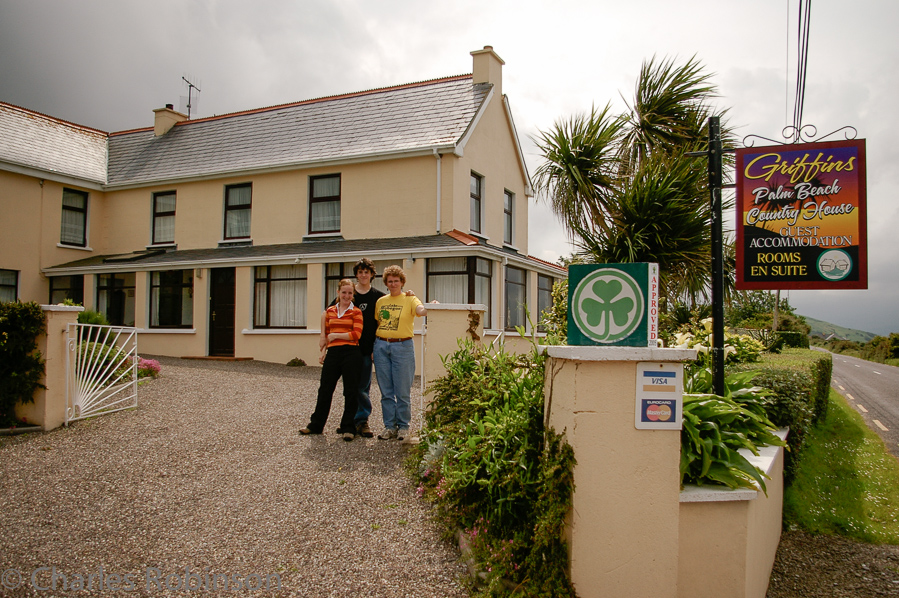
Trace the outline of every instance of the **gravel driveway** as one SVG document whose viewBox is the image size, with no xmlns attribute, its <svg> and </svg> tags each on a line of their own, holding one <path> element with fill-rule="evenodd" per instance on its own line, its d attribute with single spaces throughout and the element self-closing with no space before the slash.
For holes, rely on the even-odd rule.
<svg viewBox="0 0 899 598">
<path fill-rule="evenodd" d="M 391 596 L 442 597 L 468 596 L 458 581 L 465 571 L 454 548 L 440 540 L 438 530 L 401 467 L 406 452 L 399 442 L 364 438 L 346 443 L 334 433 L 339 421 L 340 387 L 323 436 L 301 437 L 297 433 L 313 410 L 320 370 L 257 362 L 192 361 L 161 357 L 162 377 L 139 386 L 139 409 L 95 418 L 47 433 L 0 438 L 0 596 L 87 595 L 77 589 L 92 587 L 91 595 L 185 595 L 177 587 L 183 582 L 220 593 L 273 596 Z M 373 430 L 381 420 L 377 385 L 373 383 Z M 413 414 L 419 417 L 417 389 L 413 395 Z"/>
</svg>

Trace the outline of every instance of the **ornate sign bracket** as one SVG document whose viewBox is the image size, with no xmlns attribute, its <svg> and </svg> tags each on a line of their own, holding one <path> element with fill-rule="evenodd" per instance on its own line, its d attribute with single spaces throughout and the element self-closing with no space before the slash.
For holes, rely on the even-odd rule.
<svg viewBox="0 0 899 598">
<path fill-rule="evenodd" d="M 755 140 L 760 140 L 769 142 L 775 145 L 821 142 L 842 132 L 844 140 L 853 140 L 857 138 L 858 132 L 856 128 L 852 126 L 844 126 L 823 136 L 816 138 L 817 133 L 817 129 L 814 125 L 808 124 L 798 128 L 792 125 L 785 126 L 781 134 L 784 139 L 779 141 L 762 136 L 753 134 L 748 135 L 743 138 L 743 147 L 755 147 Z"/>
</svg>

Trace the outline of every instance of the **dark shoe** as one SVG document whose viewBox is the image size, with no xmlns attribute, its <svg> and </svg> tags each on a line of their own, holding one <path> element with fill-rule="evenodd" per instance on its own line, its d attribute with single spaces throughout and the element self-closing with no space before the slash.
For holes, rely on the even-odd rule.
<svg viewBox="0 0 899 598">
<path fill-rule="evenodd" d="M 357 433 L 361 436 L 367 438 L 372 438 L 374 435 L 367 421 L 361 423 L 356 426 Z"/>
<path fill-rule="evenodd" d="M 317 435 L 322 433 L 319 431 L 312 430 L 309 426 L 302 428 L 299 430 L 299 434 L 304 435 Z"/>
</svg>

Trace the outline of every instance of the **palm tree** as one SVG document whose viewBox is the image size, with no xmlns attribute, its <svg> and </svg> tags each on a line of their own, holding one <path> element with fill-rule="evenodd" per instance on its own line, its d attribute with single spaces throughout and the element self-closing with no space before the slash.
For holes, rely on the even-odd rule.
<svg viewBox="0 0 899 598">
<path fill-rule="evenodd" d="M 546 161 L 536 170 L 536 186 L 562 221 L 571 239 L 585 257 L 596 262 L 657 262 L 660 267 L 662 290 L 668 299 L 706 295 L 711 268 L 711 219 L 706 163 L 684 155 L 707 147 L 706 121 L 714 113 L 709 101 L 717 95 L 711 77 L 694 57 L 678 67 L 672 59 L 643 62 L 633 101 L 624 115 L 614 117 L 609 108 L 557 122 L 548 132 L 541 132 L 536 142 Z M 722 126 L 723 137 L 731 137 L 726 127 Z"/>
</svg>

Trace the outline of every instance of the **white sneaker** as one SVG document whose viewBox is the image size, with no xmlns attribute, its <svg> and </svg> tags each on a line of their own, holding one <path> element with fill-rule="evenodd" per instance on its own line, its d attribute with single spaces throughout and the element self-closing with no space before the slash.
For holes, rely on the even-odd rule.
<svg viewBox="0 0 899 598">
<path fill-rule="evenodd" d="M 396 438 L 399 440 L 404 440 L 410 437 L 410 432 L 409 428 L 400 428 L 396 434 Z"/>
<path fill-rule="evenodd" d="M 397 438 L 397 433 L 396 429 L 388 428 L 384 427 L 386 428 L 378 435 L 378 439 L 385 440 L 393 439 Z"/>
</svg>

